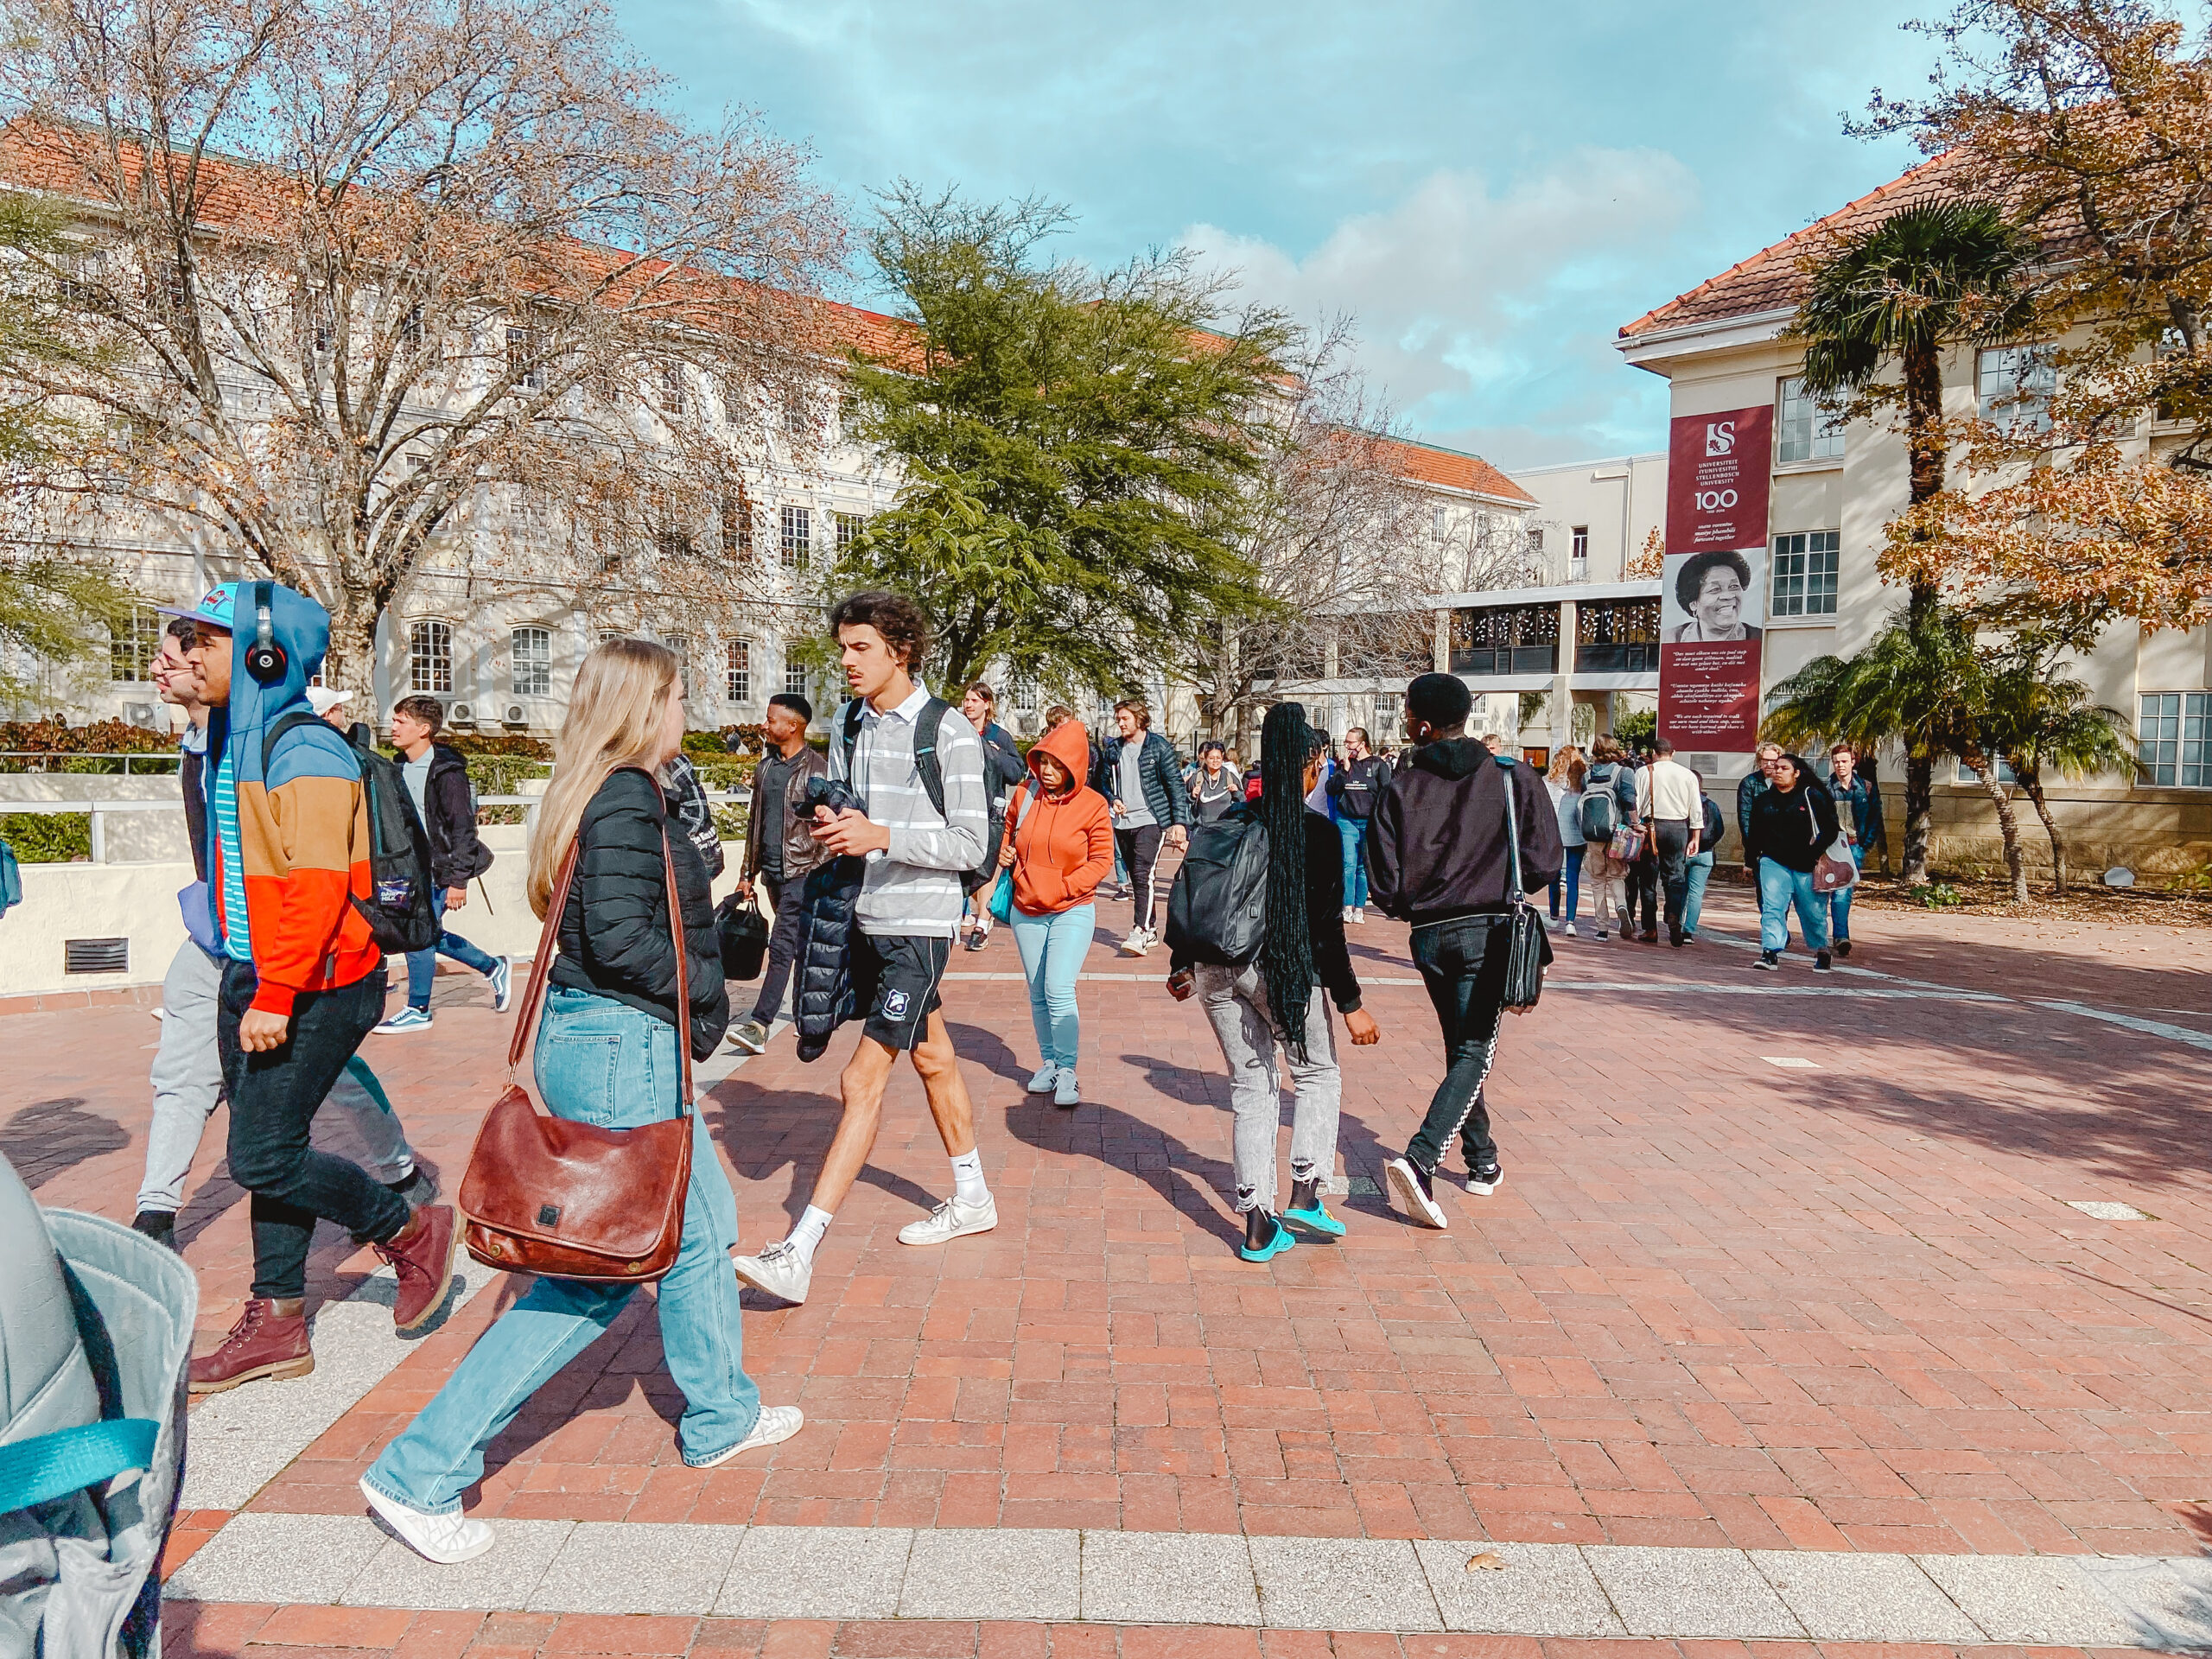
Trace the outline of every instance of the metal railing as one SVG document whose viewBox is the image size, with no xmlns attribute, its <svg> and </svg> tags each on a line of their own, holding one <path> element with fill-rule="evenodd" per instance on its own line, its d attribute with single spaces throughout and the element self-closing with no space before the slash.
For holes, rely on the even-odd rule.
<svg viewBox="0 0 2212 1659">
<path fill-rule="evenodd" d="M 141 753 L 38 751 L 0 751 L 0 774 L 52 774 L 67 772 L 67 762 L 122 760 L 122 776 L 132 776 L 131 766 L 135 761 L 145 775 L 175 775 L 180 757 L 176 751 Z M 117 775 L 89 772 L 79 775 Z"/>
</svg>

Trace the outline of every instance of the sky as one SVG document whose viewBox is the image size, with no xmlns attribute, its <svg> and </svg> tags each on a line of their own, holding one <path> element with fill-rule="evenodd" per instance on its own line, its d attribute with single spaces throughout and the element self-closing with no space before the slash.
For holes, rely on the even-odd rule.
<svg viewBox="0 0 2212 1659">
<path fill-rule="evenodd" d="M 1359 365 L 1405 430 L 1512 467 L 1640 452 L 1664 445 L 1665 383 L 1623 364 L 1611 344 L 1620 325 L 1892 176 L 1916 158 L 1904 141 L 1862 142 L 1841 130 L 1873 90 L 1911 92 L 1932 67 L 1930 45 L 1897 25 L 1935 7 L 1897 0 L 1372 0 L 1324 5 L 1300 0 L 1124 0 L 1082 5 L 1001 0 L 615 0 L 637 49 L 674 79 L 674 97 L 704 120 L 739 105 L 816 154 L 816 176 L 864 220 L 874 189 L 900 175 L 988 200 L 1041 194 L 1077 215 L 1059 253 L 1109 266 L 1148 247 L 1182 245 L 1240 279 L 1242 295 L 1313 322 L 1346 313 L 1356 321 Z M 858 270 L 849 298 L 878 302 Z"/>
</svg>

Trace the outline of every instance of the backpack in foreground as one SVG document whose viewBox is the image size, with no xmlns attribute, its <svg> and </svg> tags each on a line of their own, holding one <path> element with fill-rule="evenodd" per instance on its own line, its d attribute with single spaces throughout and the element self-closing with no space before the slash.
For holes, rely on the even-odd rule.
<svg viewBox="0 0 2212 1659">
<path fill-rule="evenodd" d="M 1165 939 L 1175 957 L 1226 965 L 1242 965 L 1255 957 L 1263 942 L 1269 843 L 1266 827 L 1255 814 L 1234 811 L 1217 820 L 1192 825 L 1187 849 L 1168 899 Z"/>
<path fill-rule="evenodd" d="M 1594 769 L 1586 775 L 1586 786 L 1579 808 L 1580 825 L 1586 841 L 1594 844 L 1609 843 L 1619 824 L 1618 801 L 1613 791 L 1614 768 L 1609 762 L 1602 779 Z"/>
<path fill-rule="evenodd" d="M 369 925 L 375 944 L 387 952 L 411 952 L 431 948 L 440 935 L 441 923 L 434 905 L 431 860 L 427 836 L 398 765 L 372 747 L 365 725 L 358 724 L 344 738 L 359 764 L 370 838 L 370 893 L 352 896 L 352 903 Z M 295 710 L 268 727 L 262 742 L 264 779 L 279 739 L 298 727 L 327 723 L 310 712 Z"/>
<path fill-rule="evenodd" d="M 917 771 L 929 800 L 940 818 L 946 823 L 944 783 L 936 749 L 944 716 L 952 706 L 934 696 L 929 697 L 915 725 L 914 759 Z M 970 896 L 996 880 L 997 837 L 987 830 L 982 860 L 973 868 L 959 872 L 963 896 Z M 847 779 L 852 779 L 852 766 L 861 720 L 861 700 L 855 698 L 847 704 L 842 728 Z"/>
</svg>

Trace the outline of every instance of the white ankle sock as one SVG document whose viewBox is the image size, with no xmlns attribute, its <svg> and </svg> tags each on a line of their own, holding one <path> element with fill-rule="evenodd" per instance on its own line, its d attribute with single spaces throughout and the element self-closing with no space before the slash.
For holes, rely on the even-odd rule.
<svg viewBox="0 0 2212 1659">
<path fill-rule="evenodd" d="M 956 1195 L 963 1202 L 972 1204 L 980 1203 L 989 1197 L 989 1192 L 983 1175 L 979 1148 L 972 1148 L 969 1152 L 952 1157 L 950 1160 L 956 1185 Z"/>
<path fill-rule="evenodd" d="M 833 1218 L 832 1213 L 810 1204 L 785 1242 L 800 1253 L 802 1259 L 810 1268 L 817 1247 Z"/>
</svg>

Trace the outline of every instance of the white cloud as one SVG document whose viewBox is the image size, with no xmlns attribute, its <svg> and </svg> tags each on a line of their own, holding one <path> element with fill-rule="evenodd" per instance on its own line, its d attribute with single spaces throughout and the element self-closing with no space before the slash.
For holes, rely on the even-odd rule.
<svg viewBox="0 0 2212 1659">
<path fill-rule="evenodd" d="M 1663 250 L 1690 226 L 1700 207 L 1697 180 L 1674 156 L 1654 149 L 1579 149 L 1494 194 L 1478 174 L 1459 170 L 1433 172 L 1389 209 L 1345 219 L 1302 258 L 1269 242 L 1205 223 L 1191 227 L 1182 238 L 1211 266 L 1239 270 L 1244 296 L 1308 319 L 1346 311 L 1357 317 L 1361 360 L 1370 378 L 1416 429 L 1447 442 L 1494 434 L 1519 453 L 1498 456 L 1510 464 L 1540 458 L 1536 451 L 1615 449 L 1644 443 L 1653 400 L 1608 344 L 1618 325 L 1668 296 L 1649 288 Z"/>
</svg>

